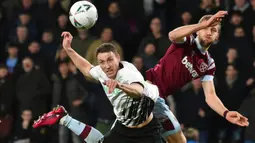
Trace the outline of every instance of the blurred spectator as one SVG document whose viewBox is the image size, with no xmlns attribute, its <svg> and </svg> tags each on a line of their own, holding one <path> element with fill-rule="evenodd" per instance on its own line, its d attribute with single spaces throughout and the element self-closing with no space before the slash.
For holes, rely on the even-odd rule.
<svg viewBox="0 0 255 143">
<path fill-rule="evenodd" d="M 246 97 L 247 96 L 250 89 L 248 88 L 250 87 L 252 83 L 248 83 L 246 78 L 241 78 L 238 71 L 238 70 L 236 66 L 231 64 L 227 66 L 225 73 L 226 75 L 224 80 L 219 79 L 218 85 L 217 85 L 219 93 L 218 94 L 220 98 L 226 107 L 230 110 L 238 110 L 242 102 Z M 235 142 L 240 140 L 241 138 L 240 131 L 238 127 L 228 122 L 224 119 L 221 118 L 220 121 L 219 128 L 220 126 L 219 138 L 224 142 Z"/>
<path fill-rule="evenodd" d="M 28 35 L 29 39 L 28 37 L 29 40 L 33 40 L 37 39 L 37 29 L 35 21 L 33 21 L 29 13 L 22 12 L 24 13 L 20 13 L 17 20 L 15 20 L 12 30 L 10 34 L 11 34 L 11 37 L 15 37 L 15 31 L 18 26 L 23 26 L 27 27 L 28 31 Z"/>
<path fill-rule="evenodd" d="M 248 1 L 246 0 L 236 0 L 234 1 L 234 5 L 232 9 L 232 10 L 236 11 L 240 11 L 243 15 L 245 18 L 246 16 L 248 13 L 247 14 L 248 10 L 248 9 L 250 5 Z"/>
<path fill-rule="evenodd" d="M 255 90 L 254 88 L 251 92 L 251 96 L 247 97 L 243 102 L 239 109 L 240 113 L 247 117 L 249 120 L 249 126 L 245 128 L 245 133 L 244 137 L 245 139 L 244 143 L 255 143 L 255 139 L 254 135 L 255 129 L 255 110 L 254 112 L 253 107 L 255 103 Z"/>
<path fill-rule="evenodd" d="M 235 12 L 231 12 L 233 13 L 231 14 L 228 22 L 226 22 L 226 29 L 222 32 L 224 32 L 225 35 L 226 33 L 226 37 L 223 38 L 226 40 L 231 40 L 233 38 L 233 34 L 236 27 L 244 25 L 243 24 L 243 19 L 242 15 L 240 11 L 233 11 Z"/>
<path fill-rule="evenodd" d="M 175 97 L 177 113 L 177 117 L 180 123 L 184 125 L 185 128 L 191 127 L 196 128 L 199 130 L 200 134 L 199 133 L 199 138 L 201 143 L 207 143 L 208 139 L 208 126 L 209 112 L 208 114 L 209 108 L 208 106 L 205 102 L 204 91 L 203 93 L 202 85 L 199 78 L 191 82 L 191 87 L 180 93 Z M 191 105 L 192 106 L 187 106 L 187 105 Z"/>
<path fill-rule="evenodd" d="M 41 29 L 39 30 L 43 31 L 47 29 L 54 29 L 59 16 L 65 12 L 61 6 L 60 3 L 60 1 L 56 0 L 47 0 L 47 2 L 43 4 L 39 7 L 37 16 L 38 18 L 38 25 Z"/>
<path fill-rule="evenodd" d="M 60 43 L 62 39 L 61 36 L 62 32 L 67 31 L 69 31 L 71 33 L 75 33 L 75 29 L 71 24 L 69 20 L 67 15 L 65 14 L 61 14 L 60 16 L 59 14 L 56 24 L 56 28 L 54 28 L 54 33 L 55 41 L 56 43 Z"/>
<path fill-rule="evenodd" d="M 43 56 L 40 50 L 41 50 L 40 44 L 38 42 L 34 41 L 30 43 L 28 47 L 28 55 L 34 62 L 34 67 L 37 69 L 44 69 L 45 63 L 44 57 Z"/>
<path fill-rule="evenodd" d="M 141 54 L 141 56 L 143 59 L 144 66 L 145 70 L 149 69 L 153 67 L 157 64 L 158 60 L 158 59 L 155 55 L 156 49 L 155 45 L 152 43 L 147 43 L 145 46 L 144 52 L 145 53 Z"/>
<path fill-rule="evenodd" d="M 50 91 L 50 84 L 42 70 L 34 70 L 34 64 L 31 58 L 25 57 L 22 62 L 24 73 L 20 75 L 20 76 L 16 84 L 16 94 L 18 102 L 18 108 L 16 108 L 20 111 L 22 109 L 27 108 L 31 108 L 32 113 L 33 115 L 33 119 L 37 118 L 40 115 L 46 112 L 48 108 L 47 107 L 48 95 L 49 97 Z"/>
<path fill-rule="evenodd" d="M 16 29 L 16 34 L 15 38 L 11 39 L 10 41 L 17 43 L 17 45 L 19 48 L 19 57 L 23 58 L 27 53 L 27 49 L 29 41 L 28 36 L 28 31 L 27 27 L 23 26 L 18 26 Z"/>
<path fill-rule="evenodd" d="M 57 50 L 55 60 L 55 62 L 58 70 L 56 71 L 59 71 L 58 65 L 63 62 L 68 62 L 69 58 L 65 50 L 61 47 Z"/>
<path fill-rule="evenodd" d="M 28 143 L 32 142 L 33 134 L 33 130 L 32 126 L 33 122 L 32 117 L 32 111 L 29 109 L 24 109 L 21 113 L 19 120 L 17 122 L 15 127 L 14 128 L 14 143 Z"/>
<path fill-rule="evenodd" d="M 203 15 L 212 14 L 216 13 L 219 9 L 217 6 L 216 4 L 215 6 L 214 0 L 201 0 L 201 2 L 198 9 L 194 14 L 194 19 L 193 19 L 194 21 L 192 22 L 197 23 L 198 20 L 199 22 L 199 20 Z"/>
<path fill-rule="evenodd" d="M 145 70 L 143 58 L 139 56 L 134 56 L 132 62 L 132 63 L 143 76 L 144 78 L 145 76 L 145 74 L 146 70 Z"/>
<path fill-rule="evenodd" d="M 57 105 L 61 105 L 65 107 L 65 108 L 69 113 L 72 116 L 78 120 L 84 121 L 85 116 L 86 117 L 84 113 L 79 110 L 83 102 L 83 98 L 85 94 L 85 93 L 84 89 L 80 86 L 76 80 L 70 73 L 68 68 L 68 64 L 66 62 L 62 62 L 58 64 L 59 70 L 59 74 L 53 76 L 53 86 L 52 103 L 53 101 L 52 107 L 56 107 Z M 70 130 L 69 130 L 63 126 L 59 125 L 59 143 L 68 143 L 68 141 Z M 72 132 L 72 139 L 73 143 L 80 143 L 82 142 L 80 138 Z M 77 116 L 84 117 L 82 118 L 77 119 Z"/>
<path fill-rule="evenodd" d="M 167 37 L 163 35 L 163 29 L 161 27 L 161 22 L 159 18 L 154 18 L 151 20 L 150 27 L 150 33 L 144 38 L 143 39 L 140 44 L 138 53 L 143 55 L 145 47 L 148 43 L 155 43 L 156 48 L 156 52 L 155 54 L 158 59 L 160 59 L 165 53 L 170 45 L 170 41 Z"/>
<path fill-rule="evenodd" d="M 197 129 L 191 128 L 189 128 L 184 131 L 184 135 L 185 135 L 187 139 L 187 143 L 200 143 L 199 138 L 199 131 Z"/>
<path fill-rule="evenodd" d="M 128 25 L 125 21 L 121 15 L 121 14 L 118 2 L 114 1 L 116 2 L 111 2 L 108 7 L 108 14 L 106 15 L 104 15 L 98 19 L 98 21 L 95 26 L 96 26 L 97 32 L 98 34 L 96 35 L 100 35 L 100 32 L 106 27 L 108 27 L 112 29 L 112 34 L 114 38 L 122 47 L 127 48 L 126 45 L 131 39 L 130 35 L 130 31 Z M 125 36 L 123 36 L 123 33 L 125 33 Z"/>
<path fill-rule="evenodd" d="M 15 91 L 12 89 L 13 87 L 12 81 L 8 75 L 8 71 L 6 66 L 4 65 L 0 65 L 0 122 L 0 142 L 7 142 L 9 138 L 8 138 L 11 132 L 12 126 L 13 117 L 12 114 L 13 114 L 12 110 L 14 94 Z"/>
<path fill-rule="evenodd" d="M 53 31 L 44 31 L 42 37 L 40 45 L 41 45 L 41 50 L 40 50 L 45 58 L 45 61 L 48 66 L 48 68 L 46 70 L 47 75 L 49 75 L 52 71 L 53 69 L 54 71 L 54 60 L 58 46 L 58 44 L 56 44 L 54 40 L 54 36 L 52 32 Z"/>
<path fill-rule="evenodd" d="M 192 16 L 190 12 L 185 11 L 185 12 L 182 13 L 181 17 L 181 21 L 180 25 L 177 26 L 180 26 L 187 25 L 191 24 Z"/>
<path fill-rule="evenodd" d="M 106 43 L 112 43 L 116 48 L 120 56 L 121 60 L 123 60 L 123 50 L 121 46 L 113 39 L 112 30 L 111 28 L 104 28 L 102 31 L 100 39 L 98 39 L 92 42 L 92 43 L 89 47 L 87 53 L 86 59 L 93 65 L 97 65 L 98 63 L 97 64 L 96 54 L 96 50 L 101 44 Z"/>
<path fill-rule="evenodd" d="M 85 57 L 87 55 L 87 51 L 88 49 L 91 44 L 96 38 L 90 35 L 89 31 L 84 29 L 77 29 L 78 35 L 76 36 L 74 36 L 73 40 L 71 44 L 71 45 L 73 48 L 80 56 Z"/>
<path fill-rule="evenodd" d="M 18 56 L 19 49 L 18 49 L 17 45 L 13 44 L 15 43 L 10 43 L 9 45 L 8 43 L 7 49 L 8 55 L 6 59 L 5 58 L 5 63 L 8 69 L 8 71 L 10 74 L 14 73 L 17 69 L 19 65 L 20 61 L 20 58 Z"/>
</svg>

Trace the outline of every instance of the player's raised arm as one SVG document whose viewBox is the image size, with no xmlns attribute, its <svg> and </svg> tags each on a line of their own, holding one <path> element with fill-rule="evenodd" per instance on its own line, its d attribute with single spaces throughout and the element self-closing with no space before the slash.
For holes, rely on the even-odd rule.
<svg viewBox="0 0 255 143">
<path fill-rule="evenodd" d="M 188 25 L 179 27 L 175 29 L 172 31 L 170 31 L 168 35 L 170 40 L 173 42 L 183 42 L 185 37 L 190 35 L 202 29 L 212 26 L 214 26 L 220 23 L 223 17 L 224 18 L 226 14 L 227 16 L 227 11 L 219 11 L 208 20 L 206 21 L 202 21 L 197 24 Z"/>
<path fill-rule="evenodd" d="M 90 72 L 89 73 L 90 69 L 94 66 L 90 64 L 87 60 L 82 57 L 71 48 L 71 43 L 73 38 L 71 34 L 68 32 L 63 32 L 61 36 L 63 37 L 63 40 L 62 45 L 65 50 L 77 68 L 82 72 L 84 76 L 91 77 Z"/>
<path fill-rule="evenodd" d="M 203 81 L 202 84 L 206 98 L 206 101 L 209 106 L 216 112 L 220 115 L 227 119 L 230 122 L 234 124 L 236 124 L 240 126 L 248 126 L 249 124 L 248 119 L 237 112 L 235 111 L 230 111 L 225 107 L 221 101 L 217 96 L 215 90 L 214 84 L 213 81 Z"/>
</svg>

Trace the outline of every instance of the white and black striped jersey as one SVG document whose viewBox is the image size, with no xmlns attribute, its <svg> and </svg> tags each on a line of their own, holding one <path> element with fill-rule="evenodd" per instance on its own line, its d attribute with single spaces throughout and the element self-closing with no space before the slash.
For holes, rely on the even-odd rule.
<svg viewBox="0 0 255 143">
<path fill-rule="evenodd" d="M 123 84 L 140 83 L 144 86 L 143 96 L 140 97 L 142 98 L 133 98 L 131 94 L 131 97 L 121 90 L 116 88 L 110 95 L 108 92 L 108 87 L 103 84 L 105 81 L 109 79 L 100 67 L 101 66 L 96 66 L 91 69 L 90 72 L 91 76 L 95 79 L 100 81 L 108 98 L 113 106 L 114 112 L 118 121 L 120 121 L 123 125 L 128 126 L 135 126 L 140 124 L 144 122 L 149 116 L 152 111 L 154 104 L 156 100 L 159 96 L 159 94 L 157 86 L 151 84 L 144 81 L 144 79 L 140 72 L 135 68 L 133 64 L 123 61 L 120 63 L 124 66 L 118 72 L 115 80 L 116 80 Z"/>
</svg>

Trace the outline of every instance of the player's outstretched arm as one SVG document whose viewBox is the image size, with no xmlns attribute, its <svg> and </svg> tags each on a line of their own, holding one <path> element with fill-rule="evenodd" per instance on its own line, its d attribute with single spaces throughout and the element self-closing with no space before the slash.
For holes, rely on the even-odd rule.
<svg viewBox="0 0 255 143">
<path fill-rule="evenodd" d="M 84 76 L 88 77 L 92 77 L 91 76 L 89 72 L 90 70 L 90 69 L 94 66 L 90 64 L 87 60 L 82 57 L 76 52 L 71 48 L 71 44 L 73 37 L 69 32 L 63 32 L 61 36 L 63 37 L 63 40 L 62 45 L 65 50 L 77 68 L 82 72 Z"/>
<path fill-rule="evenodd" d="M 227 11 L 219 11 L 219 12 L 212 16 L 209 20 L 201 22 L 201 23 L 189 25 L 183 26 L 177 28 L 172 31 L 170 31 L 168 35 L 170 40 L 173 42 L 182 42 L 184 41 L 184 37 L 188 36 L 202 29 L 212 26 L 214 26 L 221 22 L 221 19 L 225 17 L 226 14 L 227 16 Z"/>
<path fill-rule="evenodd" d="M 249 123 L 247 118 L 238 113 L 239 112 L 234 111 L 230 111 L 225 107 L 221 101 L 217 96 L 215 90 L 214 84 L 213 81 L 203 81 L 202 84 L 206 98 L 206 101 L 209 106 L 216 112 L 220 115 L 227 119 L 230 122 L 234 124 L 236 124 L 240 126 L 248 126 Z"/>
<path fill-rule="evenodd" d="M 108 85 L 109 91 L 107 92 L 111 93 L 113 92 L 115 88 L 117 88 L 123 91 L 128 95 L 135 97 L 140 97 L 142 95 L 143 91 L 143 87 L 142 85 L 138 83 L 124 84 L 119 83 L 117 80 L 113 80 L 111 79 L 104 82 L 104 83 L 107 87 Z"/>
</svg>

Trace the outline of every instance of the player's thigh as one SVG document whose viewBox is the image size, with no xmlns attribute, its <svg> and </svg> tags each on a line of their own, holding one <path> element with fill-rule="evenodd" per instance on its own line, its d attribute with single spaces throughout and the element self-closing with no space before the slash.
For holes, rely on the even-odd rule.
<svg viewBox="0 0 255 143">
<path fill-rule="evenodd" d="M 165 103 L 164 99 L 159 97 L 155 104 L 153 112 L 155 116 L 158 120 L 161 125 L 161 135 L 166 141 L 169 135 L 170 136 L 180 133 L 178 132 L 181 132 L 181 128 L 179 123 L 173 114 L 170 110 L 169 108 Z"/>
</svg>

